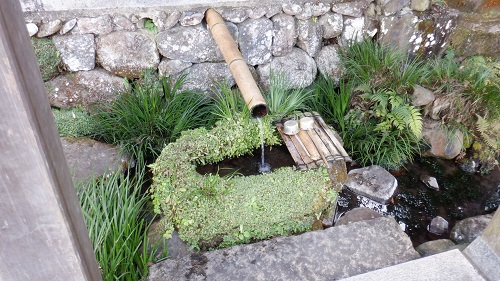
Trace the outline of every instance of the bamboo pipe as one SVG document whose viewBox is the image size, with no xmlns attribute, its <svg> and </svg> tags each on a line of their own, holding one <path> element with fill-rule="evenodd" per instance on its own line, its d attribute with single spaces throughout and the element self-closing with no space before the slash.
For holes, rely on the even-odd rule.
<svg viewBox="0 0 500 281">
<path fill-rule="evenodd" d="M 257 118 L 266 115 L 268 111 L 268 107 L 245 61 L 230 33 L 223 19 L 218 12 L 211 8 L 206 11 L 205 16 L 208 28 L 211 32 L 214 39 L 219 47 L 228 66 L 238 86 L 246 104 L 250 111 L 252 116 Z"/>
</svg>

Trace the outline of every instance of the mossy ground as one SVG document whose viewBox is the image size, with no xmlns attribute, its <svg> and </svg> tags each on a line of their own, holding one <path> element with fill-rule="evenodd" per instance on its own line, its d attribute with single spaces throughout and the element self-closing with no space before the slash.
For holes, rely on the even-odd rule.
<svg viewBox="0 0 500 281">
<path fill-rule="evenodd" d="M 62 62 L 59 53 L 54 44 L 52 40 L 47 38 L 40 38 L 32 37 L 31 40 L 35 53 L 40 70 L 42 77 L 43 81 L 47 81 L 53 78 L 59 74 L 59 70 L 62 66 Z"/>
</svg>

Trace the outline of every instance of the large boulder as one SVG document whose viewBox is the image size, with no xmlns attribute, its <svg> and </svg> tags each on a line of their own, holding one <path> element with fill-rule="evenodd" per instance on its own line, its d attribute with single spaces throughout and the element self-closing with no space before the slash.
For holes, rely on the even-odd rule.
<svg viewBox="0 0 500 281">
<path fill-rule="evenodd" d="M 124 171 L 130 164 L 130 158 L 123 153 L 120 147 L 100 142 L 86 138 L 80 138 L 76 139 L 70 138 L 62 138 L 61 140 L 65 157 L 69 166 L 70 172 L 74 181 L 84 180 L 89 180 L 93 177 L 105 176 L 117 171 Z"/>
<path fill-rule="evenodd" d="M 139 31 L 135 32 L 120 31 L 101 36 L 97 38 L 97 58 L 100 64 L 107 70 L 116 75 L 128 78 L 140 78 L 145 70 L 151 68 L 157 68 L 160 60 L 155 41 L 151 36 L 144 32 Z"/>
<path fill-rule="evenodd" d="M 61 55 L 61 58 L 66 67 L 69 71 L 92 70 L 95 66 L 95 53 L 94 34 L 85 34 L 83 35 L 72 35 L 54 36 L 53 39 L 55 45 Z"/>
<path fill-rule="evenodd" d="M 360 17 L 356 18 L 344 18 L 344 28 L 338 43 L 343 46 L 348 46 L 352 42 L 361 42 L 365 38 L 365 34 L 367 30 L 364 17 Z"/>
<path fill-rule="evenodd" d="M 296 46 L 307 52 L 310 57 L 315 57 L 321 49 L 322 46 L 323 32 L 322 26 L 316 21 L 304 20 L 297 20 L 297 33 L 298 37 Z"/>
<path fill-rule="evenodd" d="M 71 108 L 77 105 L 81 105 L 85 107 L 86 111 L 90 111 L 93 105 L 100 102 L 111 102 L 120 93 L 130 92 L 130 86 L 123 78 L 113 75 L 106 71 L 100 68 L 89 71 L 82 71 L 61 75 L 45 83 L 45 87 L 48 93 L 51 106 L 61 108 Z"/>
<path fill-rule="evenodd" d="M 261 280 L 336 280 L 416 259 L 421 256 L 413 249 L 410 239 L 400 228 L 393 218 L 381 217 L 373 219 L 306 233 L 291 237 L 280 237 L 253 244 L 236 246 L 229 248 L 201 253 L 197 253 L 178 259 L 169 259 L 154 265 L 150 269 L 148 280 L 153 281 L 178 280 L 238 280 L 242 279 Z"/>
<path fill-rule="evenodd" d="M 335 222 L 335 226 L 345 225 L 365 220 L 370 220 L 375 218 L 382 217 L 382 215 L 375 211 L 371 209 L 364 207 L 359 207 L 348 211 L 344 214 Z"/>
<path fill-rule="evenodd" d="M 481 235 L 486 228 L 488 224 L 491 220 L 493 216 L 491 213 L 487 215 L 483 215 L 464 219 L 456 223 L 452 229 L 450 235 L 450 239 L 459 244 L 467 243 L 471 243 L 474 239 Z"/>
<path fill-rule="evenodd" d="M 261 85 L 265 90 L 269 87 L 271 71 L 275 75 L 283 75 L 288 82 L 287 87 L 291 89 L 306 87 L 312 84 L 317 74 L 317 67 L 315 61 L 304 51 L 298 48 L 294 48 L 289 54 L 281 57 L 274 57 L 270 63 L 258 66 L 257 71 Z"/>
<path fill-rule="evenodd" d="M 451 36 L 451 45 L 458 57 L 466 57 L 478 55 L 499 57 L 500 43 L 500 15 L 494 15 L 462 14 L 458 22 L 458 26 Z"/>
<path fill-rule="evenodd" d="M 207 63 L 203 63 L 195 64 L 185 70 L 183 73 L 186 74 L 186 81 L 182 89 L 189 90 L 199 90 L 209 94 L 217 87 L 217 83 L 225 83 L 231 86 L 235 85 L 235 82 L 229 69 L 226 63 Z"/>
<path fill-rule="evenodd" d="M 322 27 L 323 31 L 323 38 L 327 39 L 334 38 L 338 36 L 342 33 L 343 27 L 343 16 L 339 14 L 335 13 L 327 13 L 323 15 L 318 19 L 318 24 Z"/>
<path fill-rule="evenodd" d="M 323 47 L 319 53 L 315 58 L 316 63 L 319 71 L 323 76 L 332 78 L 335 83 L 339 83 L 343 73 L 344 69 L 340 56 L 339 51 L 339 45 L 328 45 Z"/>
<path fill-rule="evenodd" d="M 273 23 L 270 19 L 264 18 L 258 19 L 250 19 L 240 24 L 239 25 L 239 37 L 238 41 L 240 45 L 241 52 L 246 62 L 250 65 L 256 65 L 269 63 L 272 57 L 271 52 L 273 29 Z"/>
<path fill-rule="evenodd" d="M 223 57 L 215 41 L 209 31 L 201 25 L 186 27 L 182 26 L 174 27 L 157 35 L 157 43 L 159 52 L 166 58 L 194 63 L 207 62 L 218 62 L 223 61 Z M 229 30 L 234 40 L 238 35 L 237 27 L 233 24 L 227 24 Z"/>
<path fill-rule="evenodd" d="M 394 16 L 383 17 L 380 22 L 380 37 L 379 39 L 381 43 L 392 46 L 397 48 L 403 52 L 409 52 L 414 50 L 414 44 L 419 45 L 422 38 L 416 38 L 417 30 L 416 22 L 418 21 L 418 17 L 417 17 L 411 13 L 407 13 L 400 17 Z"/>
<path fill-rule="evenodd" d="M 459 130 L 454 130 L 448 129 L 443 125 L 439 122 L 430 120 L 425 120 L 422 134 L 423 138 L 429 146 L 428 152 L 430 155 L 446 159 L 452 159 L 459 155 L 462 150 L 463 146 L 463 133 Z"/>
<path fill-rule="evenodd" d="M 277 56 L 282 56 L 287 54 L 291 52 L 296 41 L 297 34 L 296 29 L 295 20 L 292 16 L 284 14 L 279 14 L 272 17 L 271 19 L 273 22 L 273 34 L 272 51 L 272 55 Z"/>
<path fill-rule="evenodd" d="M 355 193 L 366 197 L 382 204 L 388 203 L 396 191 L 398 184 L 397 179 L 381 166 L 375 165 L 367 167 L 351 170 L 348 174 L 348 179 L 345 184 L 345 186 Z"/>
</svg>

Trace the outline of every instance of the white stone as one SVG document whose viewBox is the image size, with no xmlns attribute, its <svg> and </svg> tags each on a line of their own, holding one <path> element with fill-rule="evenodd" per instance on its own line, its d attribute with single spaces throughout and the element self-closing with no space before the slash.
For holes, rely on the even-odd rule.
<svg viewBox="0 0 500 281">
<path fill-rule="evenodd" d="M 35 35 L 38 31 L 38 26 L 36 24 L 32 23 L 27 23 L 26 26 L 27 29 L 30 37 Z"/>
</svg>

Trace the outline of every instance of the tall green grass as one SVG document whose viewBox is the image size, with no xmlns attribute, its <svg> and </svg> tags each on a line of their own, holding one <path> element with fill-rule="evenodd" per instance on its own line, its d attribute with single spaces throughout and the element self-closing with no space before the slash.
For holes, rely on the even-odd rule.
<svg viewBox="0 0 500 281">
<path fill-rule="evenodd" d="M 86 183 L 76 183 L 78 195 L 90 238 L 104 280 L 140 280 L 148 275 L 148 263 L 154 260 L 155 249 L 149 249 L 148 243 L 147 232 L 150 222 L 145 219 L 145 209 L 149 199 L 147 194 L 140 194 L 144 182 L 142 173 L 135 176 L 126 176 L 119 172 L 115 172 L 107 177 L 96 178 Z"/>
<path fill-rule="evenodd" d="M 92 116 L 96 125 L 96 137 L 104 139 L 108 143 L 118 144 L 135 157 L 142 155 L 148 157 L 153 157 L 158 155 L 164 145 L 178 138 L 182 131 L 206 125 L 209 114 L 208 104 L 209 100 L 204 95 L 193 91 L 181 90 L 185 77 L 181 77 L 175 80 L 168 77 L 159 77 L 151 73 L 146 73 L 143 79 L 136 81 L 133 85 L 131 93 L 121 94 L 112 104 L 102 104 L 96 107 Z"/>
</svg>

